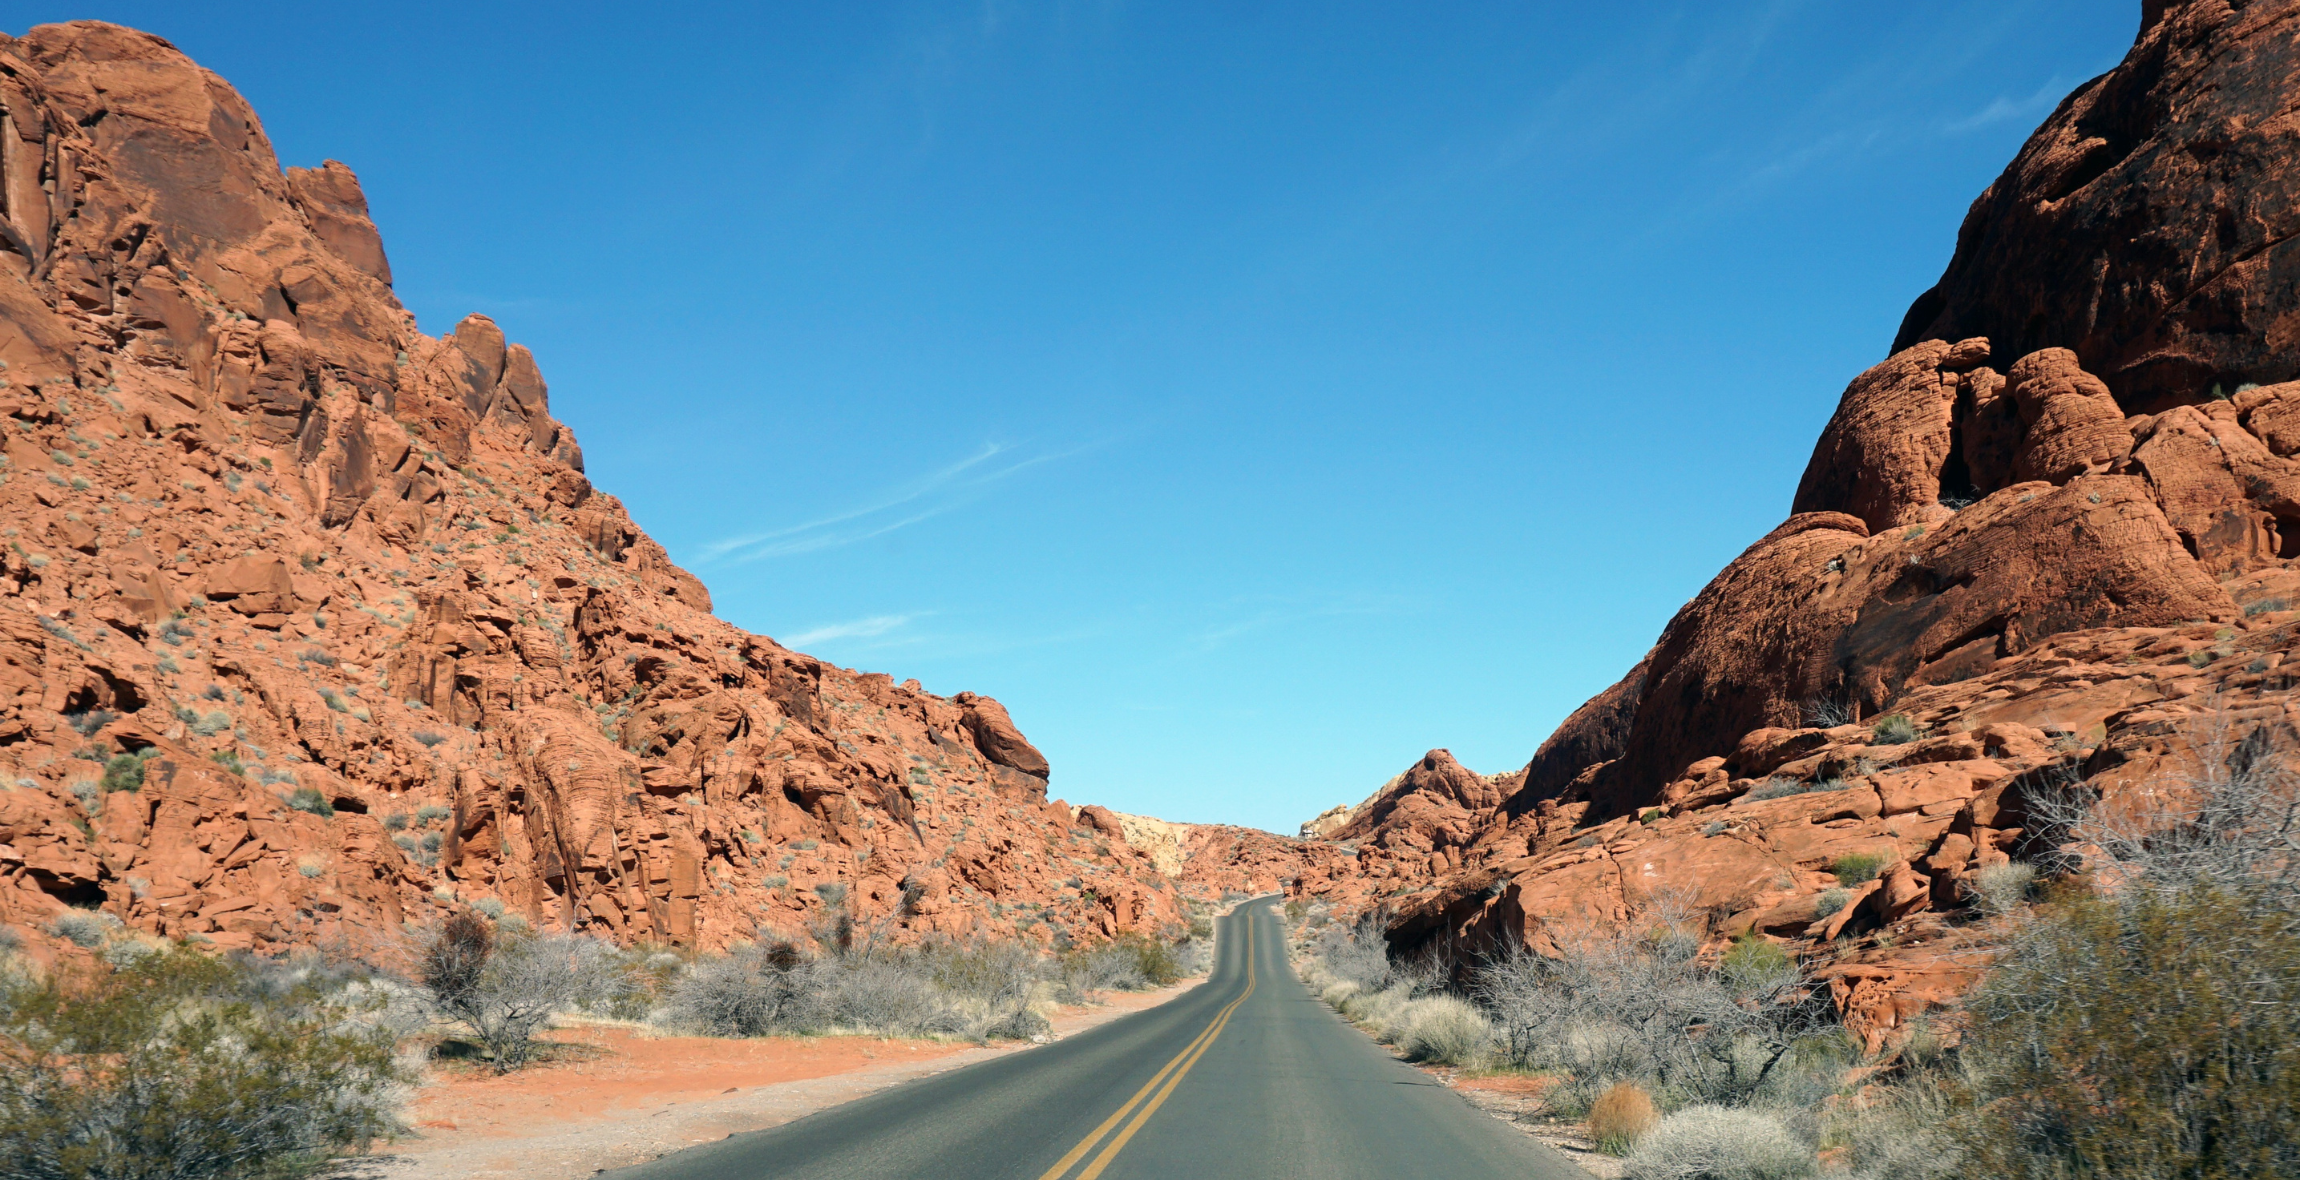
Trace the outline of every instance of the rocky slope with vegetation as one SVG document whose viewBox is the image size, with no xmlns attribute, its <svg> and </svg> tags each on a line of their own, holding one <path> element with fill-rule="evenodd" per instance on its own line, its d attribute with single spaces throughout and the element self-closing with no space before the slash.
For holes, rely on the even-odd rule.
<svg viewBox="0 0 2300 1180">
<path fill-rule="evenodd" d="M 1566 928 L 1623 923 L 1663 897 L 1691 907 L 1714 954 L 1736 936 L 1768 939 L 1817 964 L 1847 1024 L 1876 1050 L 1975 984 L 1987 960 L 1985 877 L 2002 865 L 2081 873 L 2087 849 L 2038 813 L 2047 800 L 2079 796 L 2137 807 L 2234 744 L 2280 741 L 2293 731 L 2296 681 L 2287 668 L 2300 629 L 2300 352 L 2293 348 L 2300 199 L 2287 176 L 2300 153 L 2300 4 L 2198 0 L 2145 4 L 2140 35 L 2122 64 L 2071 93 L 1970 211 L 1942 282 L 1916 300 L 1890 356 L 1851 382 L 1816 445 L 1785 522 L 1752 545 L 1673 618 L 1644 660 L 1570 717 L 1513 780 L 1482 780 L 1437 750 L 1328 833 L 1353 845 L 1354 862 L 1302 865 L 1293 889 L 1353 909 L 1387 906 L 1389 945 L 1401 953 L 1552 944 Z"/>
<path fill-rule="evenodd" d="M 390 265 L 354 174 L 340 163 L 282 170 L 254 112 L 230 86 L 155 36 L 85 21 L 0 39 L 0 813 L 0 918 L 30 942 L 188 936 L 219 947 L 343 946 L 465 906 L 625 941 L 721 947 L 761 930 L 796 934 L 834 912 L 915 932 L 1018 934 L 1045 942 L 1171 927 L 1182 917 L 1173 882 L 1119 831 L 1047 798 L 1048 764 L 995 700 L 835 667 L 713 618 L 709 593 L 585 476 L 577 440 L 552 414 L 538 360 L 482 315 L 430 338 L 392 295 Z"/>
</svg>

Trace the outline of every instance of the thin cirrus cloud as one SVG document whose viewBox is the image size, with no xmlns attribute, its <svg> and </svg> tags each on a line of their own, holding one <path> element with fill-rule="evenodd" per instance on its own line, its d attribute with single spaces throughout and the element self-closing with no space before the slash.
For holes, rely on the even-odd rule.
<svg viewBox="0 0 2300 1180">
<path fill-rule="evenodd" d="M 724 538 L 703 546 L 699 554 L 702 565 L 736 565 L 842 547 L 875 538 L 935 517 L 962 506 L 993 485 L 1024 470 L 1076 453 L 1081 448 L 1000 461 L 1012 448 L 992 442 L 966 458 L 893 489 L 865 505 L 803 523 L 769 531 Z"/>
<path fill-rule="evenodd" d="M 918 616 L 909 614 L 875 616 L 821 626 L 785 636 L 781 641 L 784 645 L 795 648 L 837 640 L 856 638 L 874 638 L 885 635 L 905 625 Z"/>
<path fill-rule="evenodd" d="M 1946 125 L 1945 130 L 1951 134 L 1959 134 L 2002 122 L 2018 120 L 2024 123 L 2052 109 L 2068 93 L 2069 83 L 2057 73 L 2029 97 L 2018 99 L 2000 96 L 1977 113 Z"/>
</svg>

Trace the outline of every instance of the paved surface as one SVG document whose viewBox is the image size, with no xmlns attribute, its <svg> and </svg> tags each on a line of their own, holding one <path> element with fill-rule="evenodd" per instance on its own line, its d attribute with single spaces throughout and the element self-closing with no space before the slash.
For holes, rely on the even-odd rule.
<svg viewBox="0 0 2300 1180">
<path fill-rule="evenodd" d="M 1389 1056 L 1309 994 L 1287 967 L 1280 923 L 1262 898 L 1223 918 L 1220 958 L 1209 982 L 1174 1001 L 1043 1047 L 908 1084 L 765 1131 L 736 1137 L 608 1175 L 615 1180 L 761 1180 L 765 1178 L 1107 1180 L 1242 1177 L 1390 1180 L 1505 1176 L 1527 1180 L 1587 1180 L 1587 1173 L 1517 1131 L 1474 1109 L 1434 1080 Z"/>
</svg>

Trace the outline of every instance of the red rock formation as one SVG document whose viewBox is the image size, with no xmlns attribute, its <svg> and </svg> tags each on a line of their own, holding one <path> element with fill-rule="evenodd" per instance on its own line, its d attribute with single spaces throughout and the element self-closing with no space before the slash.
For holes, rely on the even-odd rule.
<svg viewBox="0 0 2300 1180">
<path fill-rule="evenodd" d="M 2277 383 L 2300 375 L 2292 333 L 2300 308 L 2294 236 L 2300 229 L 2300 199 L 2287 175 L 2300 155 L 2300 130 L 2288 116 L 2300 96 L 2300 73 L 2293 70 L 2296 4 L 2288 0 L 2149 0 L 2139 40 L 2120 65 L 2071 93 L 1970 210 L 1943 278 L 1911 306 L 1893 351 L 1919 343 L 1988 337 L 2001 357 L 2018 358 L 2046 348 L 2067 348 L 2131 410 L 2148 412 L 2205 399 L 2212 384 Z"/>
<path fill-rule="evenodd" d="M 492 899 L 533 923 L 710 947 L 768 928 L 793 932 L 834 905 L 915 931 L 1098 932 L 1167 926 L 1179 917 L 1175 886 L 1107 825 L 1045 802 L 1046 763 L 994 699 L 945 698 L 826 664 L 711 618 L 709 593 L 589 481 L 532 356 L 480 315 L 439 340 L 422 335 L 391 293 L 389 265 L 354 175 L 340 163 L 282 173 L 254 113 L 234 90 L 156 37 L 104 24 L 75 22 L 0 42 L 0 423 L 0 537 L 0 918 L 32 937 L 65 906 L 100 907 L 138 930 L 244 947 L 369 937 L 448 904 Z"/>
<path fill-rule="evenodd" d="M 1967 881 L 1980 866 L 2046 851 L 2024 806 L 2041 783 L 2081 778 L 2110 799 L 2199 758 L 2193 736 L 2211 726 L 2300 728 L 2300 682 L 2282 671 L 2300 637 L 2300 380 L 2291 331 L 2300 314 L 2289 249 L 2300 211 L 2282 176 L 2296 145 L 2286 112 L 2300 77 L 2300 2 L 2151 4 L 2127 61 L 2067 100 L 1971 211 L 1942 285 L 1919 300 L 1890 357 L 1853 380 L 1814 450 L 1786 522 L 1748 548 L 1672 619 L 1640 667 L 1577 712 L 1537 753 L 1516 796 L 1481 811 L 1444 787 L 1384 791 L 1392 806 L 1360 812 L 1346 834 L 1368 847 L 1446 852 L 1371 866 L 1297 874 L 1295 890 L 1348 904 L 1393 906 L 1392 944 L 1510 939 L 1541 948 L 1561 924 L 1622 921 L 1666 893 L 1709 915 L 1717 938 L 1754 932 L 1817 955 L 1847 1021 L 1876 1048 L 1910 1018 L 1970 986 L 1986 959 L 1985 926 L 1973 924 Z M 1849 883 L 1842 908 L 1817 906 L 1842 856 L 1879 855 L 1883 873 Z"/>
</svg>

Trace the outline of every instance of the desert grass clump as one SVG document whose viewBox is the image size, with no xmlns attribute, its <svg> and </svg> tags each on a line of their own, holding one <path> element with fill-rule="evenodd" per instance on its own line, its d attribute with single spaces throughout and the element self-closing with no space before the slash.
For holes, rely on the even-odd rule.
<svg viewBox="0 0 2300 1180">
<path fill-rule="evenodd" d="M 2001 916 L 2014 912 L 2028 899 L 2036 884 L 2037 870 L 2029 863 L 2008 861 L 1982 867 L 1974 874 L 1969 884 L 1969 890 L 1982 910 L 1992 916 Z"/>
<path fill-rule="evenodd" d="M 1634 1083 L 1622 1082 L 1609 1087 L 1591 1104 L 1587 1119 L 1589 1132 L 1599 1151 L 1616 1156 L 1624 1156 L 1660 1121 L 1660 1114 L 1650 1095 Z"/>
<path fill-rule="evenodd" d="M 1904 714 L 1894 713 L 1880 718 L 1873 727 L 1871 742 L 1876 745 L 1893 745 L 1911 743 L 1923 735 L 1923 731 L 1914 720 Z"/>
<path fill-rule="evenodd" d="M 1457 1066 L 1470 1065 L 1481 1058 L 1493 1034 L 1490 1022 L 1472 1003 L 1455 995 L 1437 994 L 1410 1000 L 1400 1015 L 1395 1043 L 1412 1061 Z"/>
<path fill-rule="evenodd" d="M 1629 1180 L 1792 1180 L 1815 1173 L 1815 1154 L 1775 1117 L 1754 1111 L 1705 1104 L 1688 1107 L 1664 1118 L 1641 1139 L 1626 1161 L 1625 1173 Z"/>
<path fill-rule="evenodd" d="M 1842 789 L 1843 784 L 1836 780 L 1818 780 L 1809 782 L 1790 777 L 1775 776 L 1752 788 L 1740 798 L 1739 802 L 1756 802 L 1805 794 L 1826 792 Z"/>
</svg>

